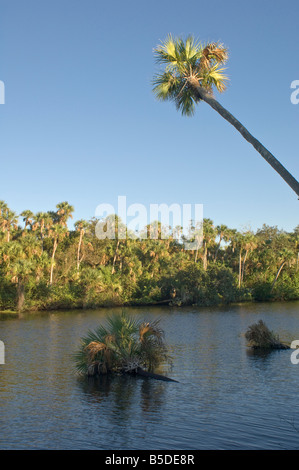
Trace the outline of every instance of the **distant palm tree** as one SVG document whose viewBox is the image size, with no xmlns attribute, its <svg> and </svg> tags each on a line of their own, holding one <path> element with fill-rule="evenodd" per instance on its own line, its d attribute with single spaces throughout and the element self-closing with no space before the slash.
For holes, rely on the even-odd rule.
<svg viewBox="0 0 299 470">
<path fill-rule="evenodd" d="M 192 115 L 195 110 L 195 104 L 204 101 L 208 104 L 239 131 L 242 135 L 279 174 L 295 192 L 299 197 L 299 183 L 269 151 L 254 137 L 248 131 L 239 121 L 216 100 L 213 95 L 213 87 L 220 92 L 225 91 L 227 78 L 222 67 L 228 59 L 227 49 L 221 44 L 217 42 L 212 42 L 204 45 L 196 42 L 192 36 L 188 37 L 185 41 L 180 38 L 173 38 L 170 34 L 165 41 L 154 50 L 157 62 L 165 67 L 163 72 L 154 76 L 154 93 L 159 100 L 169 100 L 174 102 L 177 109 L 181 111 L 183 115 Z"/>
<path fill-rule="evenodd" d="M 74 211 L 74 207 L 67 202 L 63 202 L 56 205 L 57 211 L 55 212 L 47 212 L 52 218 L 52 226 L 48 230 L 48 234 L 53 240 L 53 247 L 51 259 L 50 276 L 49 284 L 52 285 L 53 281 L 53 274 L 55 262 L 55 256 L 57 248 L 59 243 L 64 237 L 68 235 L 67 222 L 69 217 L 72 218 L 72 212 Z"/>
<path fill-rule="evenodd" d="M 26 229 L 27 225 L 32 225 L 32 221 L 34 216 L 33 212 L 29 210 L 25 210 L 19 215 L 24 218 L 23 219 L 24 225 L 25 223 L 24 229 Z"/>
<path fill-rule="evenodd" d="M 216 228 L 217 236 L 219 236 L 218 244 L 215 253 L 214 258 L 214 262 L 216 262 L 218 253 L 221 246 L 222 241 L 223 241 L 227 242 L 229 239 L 230 230 L 226 225 L 222 224 L 217 226 Z"/>
<path fill-rule="evenodd" d="M 36 271 L 41 250 L 37 243 L 34 239 L 27 235 L 27 238 L 22 238 L 21 241 L 13 240 L 2 245 L 0 252 L 0 263 L 5 264 L 6 270 L 6 275 L 16 286 L 16 306 L 18 311 L 22 311 L 25 300 L 25 288 L 30 278 Z"/>
<path fill-rule="evenodd" d="M 56 205 L 58 218 L 59 218 L 59 223 L 64 226 L 66 227 L 67 225 L 68 218 L 73 218 L 72 213 L 73 211 L 74 213 L 74 207 L 67 202 L 63 202 Z"/>
<path fill-rule="evenodd" d="M 15 230 L 19 227 L 17 226 L 18 222 L 18 218 L 17 214 L 13 211 L 10 210 L 7 205 L 4 201 L 0 201 L 0 230 L 4 233 L 6 233 L 6 241 L 8 242 L 10 241 L 11 229 L 14 228 Z"/>
<path fill-rule="evenodd" d="M 206 272 L 208 265 L 208 249 L 214 242 L 216 233 L 215 228 L 211 219 L 207 218 L 203 219 L 203 268 Z"/>
<path fill-rule="evenodd" d="M 292 251 L 287 248 L 283 247 L 280 251 L 279 255 L 279 259 L 280 263 L 274 280 L 272 284 L 271 290 L 271 294 L 273 292 L 274 288 L 274 287 L 283 268 L 287 263 L 292 261 L 293 260 L 294 260 L 295 255 L 293 251 Z"/>
<path fill-rule="evenodd" d="M 241 278 L 240 282 L 242 283 L 244 279 L 245 267 L 246 262 L 248 254 L 258 247 L 258 245 L 257 240 L 255 236 L 251 231 L 247 231 L 243 236 L 244 240 L 243 241 L 243 245 L 245 252 L 245 254 L 243 260 L 241 272 Z"/>
<path fill-rule="evenodd" d="M 34 232 L 38 231 L 42 244 L 42 251 L 43 249 L 45 235 L 45 231 L 50 229 L 53 223 L 53 221 L 49 213 L 39 212 L 34 216 L 34 219 L 32 225 L 32 231 Z"/>
</svg>

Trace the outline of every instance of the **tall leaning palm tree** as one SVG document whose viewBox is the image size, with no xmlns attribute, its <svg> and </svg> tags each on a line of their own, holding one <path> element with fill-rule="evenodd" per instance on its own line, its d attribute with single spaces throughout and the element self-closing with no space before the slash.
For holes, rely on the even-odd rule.
<svg viewBox="0 0 299 470">
<path fill-rule="evenodd" d="M 228 49 L 218 42 L 203 44 L 197 42 L 191 35 L 185 41 L 180 38 L 173 38 L 170 34 L 154 51 L 157 62 L 164 67 L 163 71 L 154 77 L 153 90 L 159 100 L 169 100 L 174 102 L 177 109 L 181 111 L 183 115 L 194 115 L 195 105 L 204 100 L 208 104 L 239 131 L 242 135 L 279 174 L 295 192 L 299 197 L 299 183 L 269 151 L 228 111 L 213 97 L 213 88 L 220 92 L 225 91 L 228 78 L 225 75 L 223 66 L 228 58 Z"/>
</svg>

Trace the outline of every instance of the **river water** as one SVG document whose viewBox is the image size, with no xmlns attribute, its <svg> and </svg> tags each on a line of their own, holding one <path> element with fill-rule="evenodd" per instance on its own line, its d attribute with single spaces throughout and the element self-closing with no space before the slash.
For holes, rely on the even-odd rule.
<svg viewBox="0 0 299 470">
<path fill-rule="evenodd" d="M 30 314 L 18 319 L 0 319 L 0 338 L 5 344 L 5 364 L 0 366 L 0 449 L 68 449 L 141 450 L 250 449 L 299 449 L 299 365 L 291 364 L 291 350 L 275 351 L 268 354 L 253 354 L 246 346 L 244 334 L 248 326 L 261 319 L 285 341 L 299 340 L 299 302 L 277 303 L 244 304 L 218 308 L 183 308 L 155 307 L 125 308 L 128 312 L 150 319 L 160 318 L 173 359 L 172 368 L 161 371 L 180 382 L 165 382 L 139 377 L 105 377 L 99 380 L 78 378 L 73 369 L 72 354 L 77 347 L 81 336 L 105 320 L 105 315 L 122 309 L 104 309 L 93 311 L 47 312 Z"/>
</svg>

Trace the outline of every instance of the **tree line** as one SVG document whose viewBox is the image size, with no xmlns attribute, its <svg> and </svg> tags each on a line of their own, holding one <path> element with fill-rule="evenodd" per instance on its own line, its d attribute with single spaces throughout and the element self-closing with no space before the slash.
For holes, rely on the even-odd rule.
<svg viewBox="0 0 299 470">
<path fill-rule="evenodd" d="M 174 234 L 179 228 L 172 229 L 167 226 L 168 238 L 164 238 L 161 224 L 156 222 L 159 229 L 157 239 L 146 239 L 136 238 L 118 239 L 117 230 L 115 239 L 98 239 L 95 235 L 96 224 L 106 222 L 96 219 L 76 221 L 72 230 L 67 227 L 75 208 L 67 202 L 57 203 L 56 210 L 34 213 L 28 209 L 18 215 L 0 200 L 0 310 L 29 310 L 71 308 L 94 308 L 104 306 L 129 305 L 147 305 L 163 303 L 173 305 L 213 305 L 243 301 L 294 300 L 299 298 L 299 225 L 291 233 L 265 224 L 259 229 L 240 231 L 225 225 L 216 225 L 208 218 L 203 219 L 203 244 L 197 249 L 187 251 Z M 117 229 L 122 223 L 120 219 L 114 215 Z"/>
</svg>

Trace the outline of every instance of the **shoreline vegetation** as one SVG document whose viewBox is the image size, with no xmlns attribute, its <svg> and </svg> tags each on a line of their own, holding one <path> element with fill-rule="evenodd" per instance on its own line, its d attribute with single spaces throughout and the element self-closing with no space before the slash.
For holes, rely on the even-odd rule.
<svg viewBox="0 0 299 470">
<path fill-rule="evenodd" d="M 178 240 L 175 235 L 182 229 L 162 226 L 160 222 L 155 222 L 144 228 L 144 238 L 130 238 L 129 230 L 115 214 L 103 220 L 94 218 L 88 221 L 82 220 L 75 222 L 73 230 L 67 226 L 75 208 L 66 202 L 58 203 L 55 211 L 34 213 L 27 209 L 18 216 L 4 201 L 0 201 L 0 316 L 26 311 L 89 309 L 105 307 L 159 305 L 182 306 L 209 306 L 247 302 L 299 300 L 299 225 L 291 232 L 280 230 L 275 226 L 264 225 L 255 231 L 247 230 L 242 232 L 224 225 L 215 225 L 211 219 L 204 218 L 202 246 L 194 250 L 184 250 L 183 236 Z M 115 223 L 115 239 L 98 239 L 95 234 L 97 224 L 107 225 L 107 219 Z M 117 234 L 120 229 L 127 234 L 127 239 L 118 239 Z M 150 238 L 153 225 L 157 234 L 157 239 Z"/>
<path fill-rule="evenodd" d="M 35 308 L 27 309 L 23 309 L 22 311 L 14 310 L 0 310 L 0 319 L 11 318 L 17 318 L 21 315 L 26 314 L 40 314 L 48 312 L 68 312 L 72 311 L 76 312 L 82 310 L 97 310 L 113 308 L 121 308 L 126 309 L 130 307 L 153 307 L 157 306 L 162 307 L 168 307 L 172 308 L 176 307 L 185 308 L 190 306 L 199 308 L 212 307 L 230 306 L 243 305 L 249 305 L 255 303 L 261 303 L 265 302 L 269 303 L 284 302 L 290 302 L 299 301 L 299 299 L 283 300 L 275 299 L 277 300 L 248 300 L 232 302 L 224 304 L 219 303 L 207 305 L 191 304 L 179 305 L 163 303 L 135 304 L 137 303 L 118 304 L 96 305 L 84 307 L 80 306 L 72 306 L 68 307 L 66 306 L 60 307 L 58 306 L 40 309 Z"/>
</svg>

